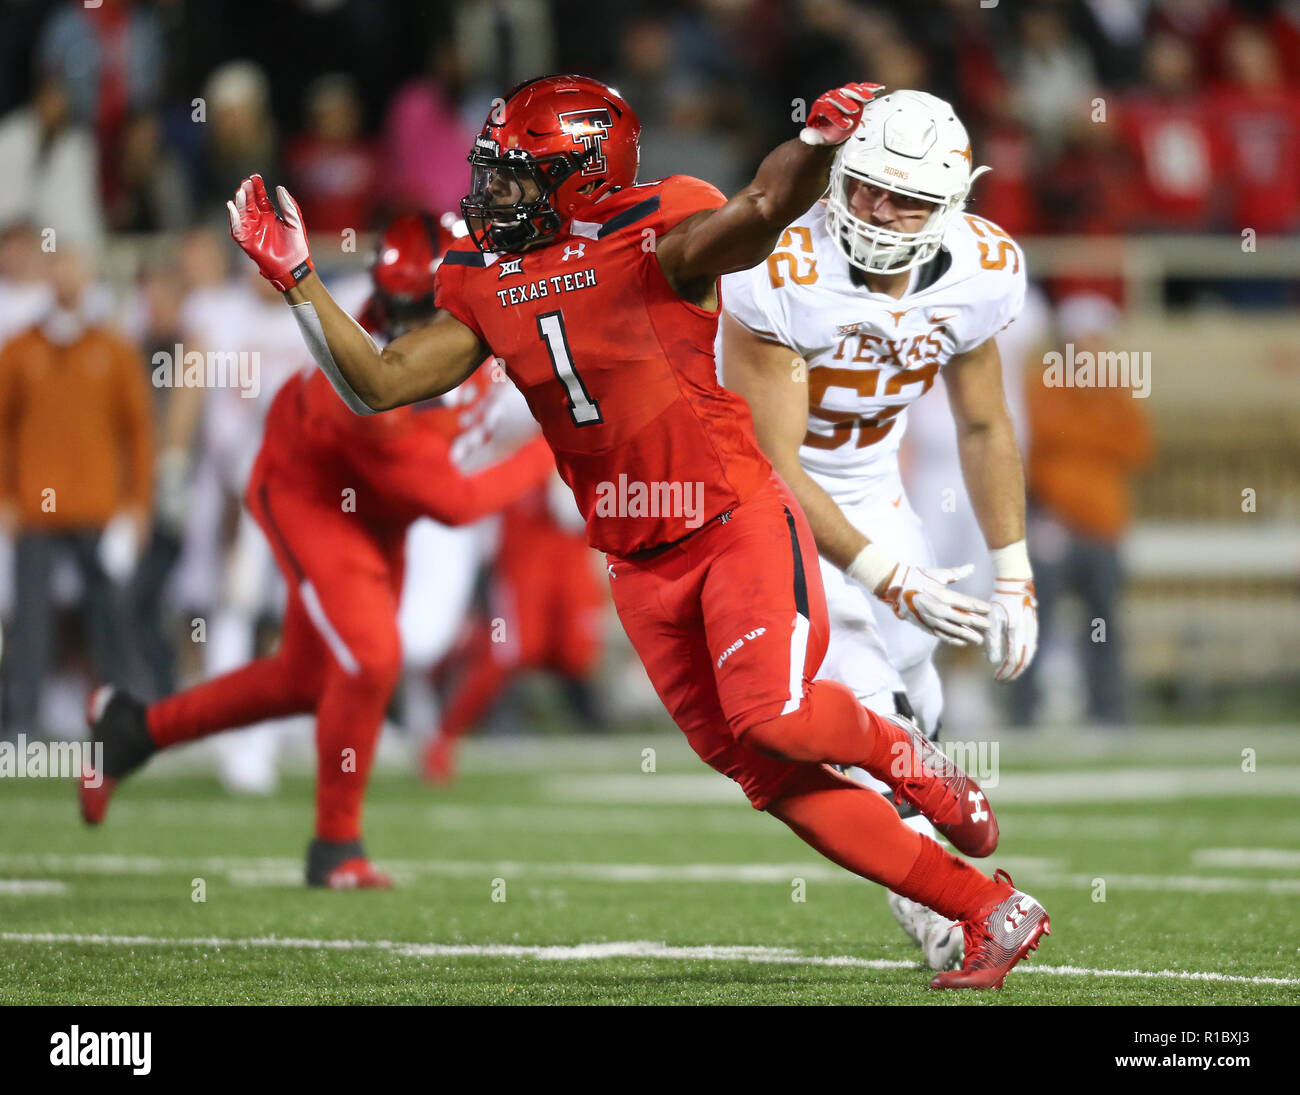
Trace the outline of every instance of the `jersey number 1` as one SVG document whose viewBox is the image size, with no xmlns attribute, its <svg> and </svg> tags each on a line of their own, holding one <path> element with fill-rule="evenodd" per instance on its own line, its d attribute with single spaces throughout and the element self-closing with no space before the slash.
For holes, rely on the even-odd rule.
<svg viewBox="0 0 1300 1095">
<path fill-rule="evenodd" d="M 554 372 L 566 391 L 568 408 L 574 424 L 579 427 L 601 423 L 603 419 L 597 402 L 591 398 L 573 362 L 561 310 L 537 315 L 537 323 L 539 334 L 546 344 Z"/>
</svg>

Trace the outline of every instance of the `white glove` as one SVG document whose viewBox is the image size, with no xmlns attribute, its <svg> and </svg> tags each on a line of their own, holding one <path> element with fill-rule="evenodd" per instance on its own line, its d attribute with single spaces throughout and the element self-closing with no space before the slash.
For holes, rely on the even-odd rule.
<svg viewBox="0 0 1300 1095">
<path fill-rule="evenodd" d="M 155 514 L 158 525 L 179 536 L 184 530 L 190 513 L 189 460 L 188 454 L 175 446 L 161 452 L 155 462 Z"/>
<path fill-rule="evenodd" d="M 120 585 L 125 584 L 133 576 L 142 546 L 137 522 L 130 513 L 120 512 L 111 518 L 102 531 L 98 543 L 98 556 L 101 567 L 113 583 Z"/>
<path fill-rule="evenodd" d="M 1015 680 L 1033 660 L 1038 642 L 1037 603 L 1032 575 L 1024 540 L 990 553 L 996 569 L 994 593 L 991 599 L 990 625 L 986 637 L 986 647 L 989 661 L 996 666 L 995 679 L 999 681 Z"/>
<path fill-rule="evenodd" d="M 974 572 L 972 563 L 956 569 L 937 568 L 924 569 L 895 562 L 873 544 L 867 544 L 845 572 L 891 606 L 896 616 L 921 628 L 947 644 L 960 646 L 980 644 L 989 625 L 990 604 L 947 588 Z"/>
</svg>

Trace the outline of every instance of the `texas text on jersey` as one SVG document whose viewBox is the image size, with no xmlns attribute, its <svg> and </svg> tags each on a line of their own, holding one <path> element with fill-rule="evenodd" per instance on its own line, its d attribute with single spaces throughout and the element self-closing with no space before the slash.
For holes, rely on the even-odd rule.
<svg viewBox="0 0 1300 1095">
<path fill-rule="evenodd" d="M 909 404 L 929 390 L 947 361 L 980 345 L 1012 322 L 1023 304 L 1026 286 L 1023 257 L 1018 246 L 996 224 L 966 213 L 951 219 L 935 257 L 915 269 L 902 299 L 870 290 L 827 233 L 824 204 L 819 203 L 787 229 L 767 263 L 722 279 L 726 311 L 760 337 L 791 347 L 807 362 L 809 423 L 799 454 L 800 462 L 838 503 L 854 504 L 871 493 L 879 480 L 893 477 Z"/>
<path fill-rule="evenodd" d="M 754 440 L 747 404 L 717 383 L 713 346 L 718 315 L 681 299 L 665 279 L 655 253 L 655 241 L 691 214 L 723 205 L 725 198 L 711 185 L 684 175 L 613 192 L 593 208 L 599 219 L 572 221 L 569 237 L 550 246 L 512 255 L 479 252 L 468 239 L 456 243 L 439 269 L 437 303 L 472 329 L 494 352 L 527 401 L 555 454 L 559 472 L 573 490 L 593 547 L 618 556 L 677 540 L 745 500 L 771 476 L 770 466 Z"/>
</svg>

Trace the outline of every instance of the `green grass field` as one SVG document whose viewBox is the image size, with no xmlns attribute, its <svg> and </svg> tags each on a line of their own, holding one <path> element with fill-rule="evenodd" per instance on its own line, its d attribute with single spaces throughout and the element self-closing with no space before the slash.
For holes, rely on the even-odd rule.
<svg viewBox="0 0 1300 1095">
<path fill-rule="evenodd" d="M 309 893 L 299 882 L 310 827 L 311 779 L 300 770 L 269 800 L 231 800 L 205 769 L 179 756 L 125 785 L 102 830 L 85 830 L 76 814 L 71 783 L 36 779 L 0 780 L 0 1003 L 468 1003 L 1231 1004 L 1300 1002 L 1300 736 L 1286 729 L 1168 730 L 1108 741 L 1085 735 L 1003 741 L 999 785 L 989 791 L 1002 823 L 1003 843 L 994 859 L 1051 912 L 1054 933 L 999 993 L 932 993 L 919 954 L 892 921 L 882 891 L 822 861 L 779 823 L 750 809 L 734 786 L 700 765 L 679 738 L 627 736 L 590 742 L 470 742 L 459 785 L 430 791 L 391 763 L 376 773 L 367 816 L 368 850 L 400 883 L 393 893 Z M 641 771 L 645 747 L 656 749 L 657 772 Z M 1244 748 L 1255 749 L 1255 772 L 1241 771 Z M 791 900 L 802 878 L 805 901 Z"/>
</svg>

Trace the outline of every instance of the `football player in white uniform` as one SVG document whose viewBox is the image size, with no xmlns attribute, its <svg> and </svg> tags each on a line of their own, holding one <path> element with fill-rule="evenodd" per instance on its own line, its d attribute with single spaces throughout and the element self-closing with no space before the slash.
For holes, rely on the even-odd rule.
<svg viewBox="0 0 1300 1095">
<path fill-rule="evenodd" d="M 872 102 L 833 164 L 827 196 L 787 229 L 767 263 L 723 278 L 722 366 L 725 382 L 749 401 L 760 443 L 803 507 L 818 543 L 832 632 L 822 674 L 847 684 L 872 710 L 914 717 L 932 739 L 938 732 L 943 692 L 931 658 L 939 642 L 986 646 L 998 680 L 1014 680 L 1034 656 L 1037 640 L 1036 602 L 1025 541 L 1023 473 L 993 337 L 1016 318 L 1026 292 L 1024 260 L 1019 247 L 997 225 L 962 212 L 973 180 L 987 168 L 972 171 L 970 139 L 949 104 L 927 93 L 901 89 Z M 956 424 L 963 475 L 997 575 L 989 603 L 949 588 L 972 568 L 938 569 L 928 539 L 905 494 L 897 458 L 909 405 L 931 388 L 942 371 Z M 963 935 L 937 914 L 891 893 L 890 908 L 936 969 L 960 964 Z M 933 838 L 930 822 L 917 815 L 907 822 Z M 851 774 L 884 791 L 865 772 Z"/>
</svg>

